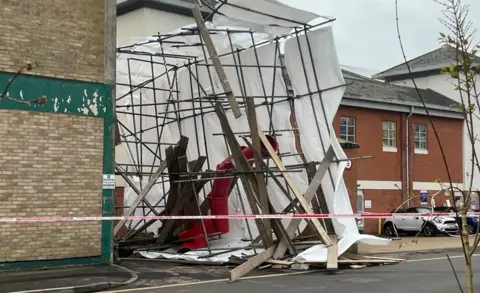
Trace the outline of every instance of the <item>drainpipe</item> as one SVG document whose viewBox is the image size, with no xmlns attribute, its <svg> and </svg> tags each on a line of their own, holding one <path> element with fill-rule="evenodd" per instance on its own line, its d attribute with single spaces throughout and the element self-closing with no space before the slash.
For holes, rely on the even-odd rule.
<svg viewBox="0 0 480 293">
<path fill-rule="evenodd" d="M 410 119 L 413 114 L 414 110 L 414 106 L 411 106 L 410 113 L 407 115 L 406 120 L 406 132 L 405 130 L 406 148 L 405 152 L 406 154 L 406 182 L 407 200 L 410 193 L 410 165 L 409 160 L 410 162 L 409 145 L 409 123 Z M 410 207 L 410 204 L 408 200 L 407 202 L 407 206 Z"/>
</svg>

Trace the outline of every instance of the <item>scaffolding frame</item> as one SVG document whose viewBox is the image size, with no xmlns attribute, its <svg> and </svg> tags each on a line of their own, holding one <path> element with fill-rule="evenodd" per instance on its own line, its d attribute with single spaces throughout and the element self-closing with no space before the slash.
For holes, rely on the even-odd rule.
<svg viewBox="0 0 480 293">
<path fill-rule="evenodd" d="M 202 181 L 211 185 L 215 175 L 243 180 L 245 192 L 257 195 L 258 203 L 253 199 L 248 203 L 254 213 L 268 213 L 275 212 L 268 204 L 268 198 L 260 198 L 262 186 L 276 184 L 290 203 L 281 213 L 309 213 L 310 200 L 315 213 L 328 213 L 319 183 L 323 176 L 328 176 L 333 184 L 333 178 L 329 164 L 341 162 L 321 138 L 319 120 L 328 125 L 321 93 L 341 87 L 345 84 L 330 88 L 321 88 L 315 71 L 315 83 L 310 84 L 304 60 L 310 59 L 315 70 L 313 52 L 307 32 L 330 23 L 335 20 L 328 20 L 313 26 L 305 23 L 297 23 L 292 33 L 264 41 L 257 41 L 253 30 L 206 28 L 203 20 L 196 18 L 197 28 L 182 28 L 181 32 L 174 34 L 157 34 L 145 42 L 117 48 L 117 52 L 127 57 L 128 82 L 117 82 L 117 88 L 127 89 L 117 99 L 117 114 L 128 116 L 134 121 L 131 128 L 118 119 L 122 143 L 129 152 L 131 163 L 116 163 L 116 171 L 139 196 L 134 205 L 127 207 L 116 204 L 116 208 L 128 208 L 129 214 L 140 208 L 144 217 L 151 214 L 162 215 L 156 208 L 167 209 L 168 184 L 192 184 Z M 294 244 L 295 234 L 305 236 L 298 228 L 299 222 L 286 228 L 279 222 L 267 220 L 256 223 L 260 233 L 259 237 L 253 238 L 249 221 L 245 220 L 255 257 L 251 259 L 255 263 L 258 259 L 283 258 L 288 248 L 291 254 L 297 253 Z M 194 121 L 195 137 L 189 139 L 195 143 L 198 154 L 205 157 L 206 170 L 192 169 L 192 163 L 185 172 L 171 173 L 166 171 L 167 160 L 161 148 L 178 148 L 182 141 L 163 141 L 165 128 L 176 124 L 179 134 L 183 138 L 181 122 L 188 119 Z M 312 107 L 323 152 L 330 155 L 322 162 L 308 162 L 302 152 L 295 113 L 295 102 L 299 99 L 308 99 Z M 291 132 L 295 140 L 297 152 L 274 154 L 267 160 L 256 160 L 255 168 L 248 168 L 248 162 L 240 163 L 238 140 L 258 151 L 260 140 L 266 134 L 276 138 L 286 132 Z M 303 56 L 300 50 L 303 69 L 309 93 L 302 95 L 294 95 L 280 48 L 281 42 L 287 38 L 295 37 L 300 48 L 300 35 L 306 37 L 308 56 Z M 229 157 L 235 158 L 235 169 L 222 171 L 211 171 L 216 162 L 210 162 L 207 143 L 205 130 L 205 115 L 215 113 L 221 122 L 223 131 L 214 135 L 223 136 Z M 209 68 L 216 68 L 219 77 L 218 65 L 211 60 L 227 56 L 233 58 L 233 64 L 222 63 L 221 68 L 234 68 L 241 95 L 232 98 L 232 89 L 226 88 L 222 80 L 223 91 L 217 91 Z M 225 119 L 225 111 L 233 111 L 237 108 L 247 112 L 251 132 L 233 132 Z M 303 197 L 288 180 L 281 182 L 279 178 L 284 179 L 294 172 L 307 172 L 312 182 L 311 195 Z M 326 231 L 320 238 L 326 244 L 336 249 L 335 233 L 331 224 L 325 221 L 321 225 L 313 220 L 307 221 L 314 240 L 322 230 Z M 280 103 L 288 103 L 291 111 L 290 129 L 276 129 L 272 120 L 274 106 Z M 260 77 L 263 95 L 248 95 L 245 83 L 245 71 L 248 67 L 256 69 Z M 216 56 L 212 50 L 209 38 L 218 34 L 226 35 L 229 45 L 229 51 Z M 179 70 L 188 70 L 191 99 L 179 100 Z M 272 64 L 262 64 L 257 51 L 259 47 L 271 43 L 276 46 Z M 156 222 L 143 220 L 130 227 L 128 235 L 116 240 L 123 241 L 130 240 Z M 269 121 L 268 130 L 257 130 L 255 111 L 259 107 L 266 107 Z M 164 196 L 157 202 L 151 203 L 144 197 L 155 183 L 161 185 Z M 185 48 L 189 47 L 201 48 L 202 56 L 169 53 L 165 48 Z M 134 65 L 142 64 L 150 67 L 150 74 L 140 81 L 132 75 Z M 232 37 L 239 34 L 249 36 L 252 45 L 245 48 L 235 48 Z M 262 69 L 273 69 L 273 88 L 267 90 Z M 277 72 L 282 74 L 285 94 L 274 95 Z M 247 50 L 255 54 L 256 64 L 242 64 L 241 54 Z M 303 163 L 284 166 L 280 159 L 295 155 Z M 199 36 L 199 43 L 191 44 L 171 39 L 188 36 Z M 204 221 L 201 220 L 209 256 L 214 256 L 208 240 L 218 235 L 207 235 Z M 144 45 L 159 45 L 161 53 L 137 50 Z M 323 113 L 317 113 L 314 106 L 313 96 L 319 94 Z M 206 68 L 208 75 L 207 85 L 200 81 L 199 68 Z M 195 188 L 193 189 L 200 215 L 205 209 Z M 154 103 L 142 103 L 142 92 L 150 92 Z M 142 117 L 155 118 L 155 125 L 146 127 L 142 122 Z M 149 131 L 155 131 L 157 135 L 154 141 L 145 140 L 144 134 Z M 158 101 L 157 92 L 168 92 L 169 98 L 165 101 Z M 212 8 L 212 16 L 224 5 L 234 5 L 225 0 L 216 8 Z M 153 156 L 153 162 L 149 164 L 144 163 L 145 152 Z M 157 81 L 161 78 L 167 78 L 167 88 L 160 87 Z M 266 250 L 258 255 L 256 249 L 261 240 Z M 145 106 L 154 106 L 155 114 L 143 112 Z M 140 189 L 131 181 L 132 175 L 139 178 Z M 272 228 L 279 242 L 273 247 Z M 336 268 L 336 255 L 329 263 L 331 268 Z M 234 280 L 245 273 L 237 273 L 230 277 Z M 123 99 L 129 99 L 129 105 L 119 104 Z M 245 215 L 246 204 L 241 200 L 242 211 Z M 170 59 L 181 60 L 184 64 L 172 63 Z M 137 103 L 134 98 L 135 92 L 141 96 Z M 143 179 L 149 179 L 148 185 L 142 186 Z M 249 192 L 244 185 L 255 185 Z M 235 183 L 234 187 L 239 194 L 240 186 Z M 185 158 L 188 163 L 198 158 Z M 201 193 L 206 201 L 205 189 Z M 168 181 L 175 175 L 176 181 Z M 163 111 L 158 111 L 158 107 L 164 107 Z M 202 94 L 193 96 L 194 91 Z M 156 72 L 162 67 L 161 73 Z M 209 86 L 210 90 L 203 88 Z"/>
</svg>

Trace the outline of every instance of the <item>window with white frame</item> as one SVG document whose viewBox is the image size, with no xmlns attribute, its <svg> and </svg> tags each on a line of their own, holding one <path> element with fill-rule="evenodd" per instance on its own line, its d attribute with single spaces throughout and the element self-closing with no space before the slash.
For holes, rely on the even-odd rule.
<svg viewBox="0 0 480 293">
<path fill-rule="evenodd" d="M 396 148 L 396 122 L 394 121 L 383 121 L 382 125 L 383 141 L 383 146 L 387 148 Z"/>
<path fill-rule="evenodd" d="M 340 117 L 340 138 L 351 142 L 356 142 L 355 131 L 355 117 L 342 117 L 344 116 Z"/>
<path fill-rule="evenodd" d="M 414 146 L 416 151 L 427 151 L 427 125 L 423 124 L 415 124 L 414 127 Z"/>
</svg>

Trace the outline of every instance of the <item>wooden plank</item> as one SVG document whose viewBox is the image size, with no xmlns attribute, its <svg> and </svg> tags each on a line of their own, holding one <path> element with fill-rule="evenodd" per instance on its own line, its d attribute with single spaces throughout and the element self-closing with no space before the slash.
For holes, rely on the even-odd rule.
<svg viewBox="0 0 480 293">
<path fill-rule="evenodd" d="M 316 191 L 316 199 L 318 200 L 319 208 L 321 213 L 329 214 L 330 212 L 322 189 L 320 185 L 319 187 Z M 335 231 L 333 226 L 332 219 L 326 218 L 328 219 L 323 219 L 327 233 L 330 235 L 335 234 Z M 312 162 L 307 165 L 308 170 L 312 177 L 312 182 L 317 172 L 317 169 L 314 162 Z M 332 152 L 332 154 L 328 154 L 328 158 L 331 156 L 332 160 L 334 155 L 332 148 L 328 149 Z M 323 171 L 323 166 L 322 169 Z"/>
<path fill-rule="evenodd" d="M 125 169 L 124 171 L 117 163 L 115 166 L 115 169 L 119 172 L 121 176 L 125 181 L 132 189 L 138 196 L 141 192 L 130 179 L 125 173 Z M 153 214 L 154 214 L 157 216 L 159 215 L 154 206 L 145 198 L 144 197 L 142 201 L 149 207 Z"/>
<path fill-rule="evenodd" d="M 230 126 L 222 105 L 217 102 L 215 106 L 215 111 L 219 119 L 223 132 L 231 151 L 233 161 L 232 162 L 237 170 L 246 172 L 251 170 L 250 166 L 241 151 L 240 147 Z M 250 206 L 254 214 L 259 214 L 259 210 L 256 204 L 254 191 L 252 189 L 252 184 L 256 184 L 256 178 L 250 174 L 243 173 L 239 175 L 241 180 Z M 260 219 L 255 219 L 255 220 L 259 233 L 266 248 L 272 245 L 273 241 L 270 230 L 267 231 L 263 221 Z"/>
<path fill-rule="evenodd" d="M 330 235 L 330 237 L 332 245 L 327 248 L 327 269 L 330 270 L 334 270 L 338 269 L 338 240 L 336 235 Z"/>
<path fill-rule="evenodd" d="M 257 192 L 259 199 L 259 204 L 264 214 L 270 214 L 268 193 L 265 181 L 264 173 L 261 172 L 264 161 L 261 152 L 261 147 L 262 143 L 259 137 L 258 132 L 258 125 L 255 107 L 254 99 L 248 96 L 246 99 L 247 114 L 247 118 L 249 125 L 251 134 L 253 150 L 255 162 L 255 170 L 258 171 L 255 175 L 257 180 Z M 272 227 L 269 219 L 264 219 L 265 226 L 267 231 L 270 231 Z"/>
<path fill-rule="evenodd" d="M 268 260 L 272 257 L 276 249 L 276 245 L 273 245 L 264 251 L 251 258 L 234 269 L 230 271 L 230 282 L 233 282 L 237 280 L 245 275 Z"/>
<path fill-rule="evenodd" d="M 144 225 L 131 234 L 127 239 L 130 239 L 134 237 L 149 227 L 158 220 L 154 219 L 151 219 L 153 220 L 150 220 Z M 204 162 L 206 161 L 206 157 L 199 157 L 199 158 L 196 165 L 194 169 L 192 169 L 192 172 L 198 172 L 200 171 L 202 167 Z M 197 193 L 200 192 L 200 191 L 207 182 L 206 180 L 202 180 L 197 183 L 195 188 L 197 189 Z M 179 194 L 184 194 L 188 192 L 192 188 L 191 185 L 188 185 L 183 187 L 182 192 Z M 160 216 L 166 214 L 166 210 L 164 208 L 159 214 Z"/>
<path fill-rule="evenodd" d="M 180 177 L 177 175 L 171 175 L 170 180 L 170 187 L 169 200 L 168 209 L 166 208 L 168 215 L 175 216 L 180 215 L 186 203 L 194 197 L 193 193 L 188 192 L 188 193 L 181 194 L 181 188 L 186 185 L 179 183 L 172 182 Z M 179 222 L 179 221 L 173 219 L 171 220 L 163 220 L 161 228 L 158 236 L 156 242 L 159 244 L 163 244 L 169 237 L 173 235 L 173 231 L 175 228 L 175 224 Z M 168 161 L 173 160 L 169 172 L 185 172 L 186 174 L 187 168 L 187 161 L 185 156 L 181 157 L 169 157 Z"/>
<path fill-rule="evenodd" d="M 292 255 L 298 254 L 296 248 L 291 238 L 288 234 L 281 220 L 282 219 L 273 219 L 272 227 L 278 240 L 285 239 L 287 244 L 287 247 Z M 272 171 L 266 171 L 271 175 L 273 180 L 287 197 L 291 200 L 291 199 L 288 195 L 288 191 L 283 187 L 282 183 L 278 180 Z M 246 144 L 252 149 L 254 153 L 261 155 L 261 152 L 254 149 L 253 146 L 247 139 L 243 138 Z M 272 204 L 269 198 L 267 196 L 269 206 L 269 210 L 273 213 L 276 213 L 275 209 Z M 262 167 L 268 168 L 267 164 L 262 160 Z M 259 242 L 259 236 L 252 242 Z"/>
<path fill-rule="evenodd" d="M 305 198 L 302 194 L 296 194 L 299 193 L 298 189 L 293 189 L 295 194 L 306 213 L 313 213 L 307 203 L 312 200 L 316 191 L 321 184 L 321 180 L 325 174 L 334 156 L 334 150 L 330 147 L 326 154 L 324 159 L 321 164 L 320 164 L 311 184 L 310 184 L 305 193 Z M 330 238 L 317 219 L 313 219 L 318 221 L 311 221 L 315 225 L 315 229 L 321 234 L 321 238 L 325 245 L 330 246 L 331 244 Z M 292 238 L 295 232 L 295 231 L 300 224 L 302 220 L 300 219 L 292 219 L 289 224 L 287 228 L 287 232 Z M 287 246 L 282 239 L 274 256 L 274 259 L 282 258 L 286 252 Z M 280 169 L 285 169 L 285 168 L 277 155 L 276 157 L 280 163 L 276 166 Z M 290 177 L 288 173 L 284 173 L 285 179 L 289 178 L 287 182 L 294 184 Z"/>
<path fill-rule="evenodd" d="M 127 211 L 125 216 L 131 216 L 139 205 L 143 200 L 166 168 L 167 166 L 167 162 L 163 161 L 160 166 L 140 193 Z M 125 224 L 126 220 L 120 220 L 115 227 L 114 230 L 113 236 L 115 236 L 119 231 L 124 224 Z"/>
<path fill-rule="evenodd" d="M 203 40 L 211 59 L 229 103 L 235 118 L 238 118 L 242 116 L 239 105 L 232 90 L 226 74 L 222 65 L 219 57 L 212 40 L 208 30 L 204 22 L 200 9 L 197 4 L 192 10 L 193 15 L 197 25 L 200 35 Z"/>
</svg>

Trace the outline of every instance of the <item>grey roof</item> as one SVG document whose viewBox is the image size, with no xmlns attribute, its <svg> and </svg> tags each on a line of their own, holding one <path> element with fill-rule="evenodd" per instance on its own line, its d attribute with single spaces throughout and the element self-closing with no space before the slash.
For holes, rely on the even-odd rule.
<svg viewBox="0 0 480 293">
<path fill-rule="evenodd" d="M 455 57 L 456 53 L 455 48 L 445 45 L 440 48 L 430 52 L 408 61 L 412 73 L 422 73 L 435 71 L 438 75 L 440 69 L 451 65 L 456 63 Z M 374 75 L 372 77 L 376 79 L 389 80 L 394 80 L 398 77 L 403 76 L 409 74 L 409 72 L 406 63 L 401 63 L 403 64 L 398 65 Z M 480 64 L 480 57 L 474 55 L 474 63 Z"/>
<path fill-rule="evenodd" d="M 421 101 L 415 89 L 410 87 L 394 85 L 359 75 L 348 71 L 342 70 L 345 81 L 347 84 L 344 96 L 346 98 L 366 100 L 376 102 L 380 102 L 397 104 L 418 106 Z M 453 111 L 457 111 L 455 107 L 451 107 L 457 103 L 449 98 L 437 92 L 430 89 L 420 89 L 420 93 L 424 100 L 427 106 L 432 106 L 449 107 Z"/>
<path fill-rule="evenodd" d="M 198 3 L 198 0 L 117 0 L 117 15 L 122 15 L 140 8 L 146 7 L 150 8 L 169 12 L 187 16 L 192 16 L 191 9 L 195 7 Z M 201 8 L 202 14 L 206 17 L 211 14 L 212 10 L 204 4 Z M 205 2 L 209 3 L 212 8 L 214 7 L 215 0 L 206 0 Z"/>
</svg>

